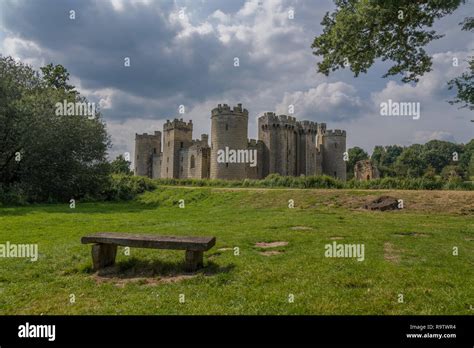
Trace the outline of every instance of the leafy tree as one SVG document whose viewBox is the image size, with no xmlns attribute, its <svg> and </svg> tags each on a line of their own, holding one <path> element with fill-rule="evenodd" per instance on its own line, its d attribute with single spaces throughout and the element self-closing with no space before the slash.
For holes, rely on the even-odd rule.
<svg viewBox="0 0 474 348">
<path fill-rule="evenodd" d="M 133 171 L 130 170 L 130 168 L 131 162 L 126 160 L 123 155 L 118 155 L 115 160 L 111 162 L 111 169 L 112 173 L 118 174 L 133 175 Z"/>
<path fill-rule="evenodd" d="M 385 147 L 381 146 L 375 146 L 374 150 L 371 157 L 372 161 L 376 164 L 382 177 L 389 176 L 396 176 L 394 165 L 397 159 L 403 151 L 403 147 L 396 145 L 390 145 Z"/>
<path fill-rule="evenodd" d="M 349 159 L 346 166 L 348 178 L 353 177 L 354 173 L 354 169 L 355 163 L 361 160 L 364 160 L 369 158 L 368 154 L 362 148 L 358 147 L 353 147 L 348 150 Z"/>
<path fill-rule="evenodd" d="M 462 152 L 462 147 L 456 144 L 450 142 L 438 140 L 433 140 L 424 144 L 422 154 L 420 160 L 428 165 L 432 166 L 438 175 L 444 167 L 452 162 L 453 162 L 453 154 L 456 152 L 459 156 Z"/>
<path fill-rule="evenodd" d="M 441 177 L 445 180 L 452 182 L 459 182 L 463 180 L 465 176 L 465 174 L 461 167 L 458 165 L 446 165 L 448 166 L 444 167 L 441 173 Z"/>
<path fill-rule="evenodd" d="M 443 36 L 430 29 L 436 20 L 450 14 L 467 0 L 397 0 L 334 0 L 337 9 L 332 13 L 327 12 L 321 23 L 323 27 L 323 33 L 315 38 L 312 46 L 314 55 L 323 57 L 322 61 L 317 64 L 318 71 L 326 75 L 340 68 L 350 68 L 356 77 L 361 73 L 366 73 L 378 58 L 384 61 L 389 60 L 394 63 L 383 76 L 402 75 L 402 82 L 417 82 L 419 77 L 432 70 L 432 59 L 424 49 L 430 42 Z M 470 71 L 449 82 L 449 88 L 457 88 L 458 92 L 456 99 L 451 103 L 464 103 L 465 107 L 473 108 L 473 68 L 473 59 L 470 63 Z M 474 19 L 470 17 L 463 22 L 462 30 L 472 30 L 474 26 Z"/>
<path fill-rule="evenodd" d="M 65 68 L 61 65 L 54 65 L 52 63 L 40 68 L 43 74 L 43 78 L 48 85 L 52 87 L 66 91 L 74 91 L 74 86 L 68 84 L 69 76 L 70 75 Z"/>
<path fill-rule="evenodd" d="M 423 146 L 419 144 L 414 144 L 404 149 L 400 156 L 396 159 L 395 168 L 396 173 L 400 176 L 413 177 L 421 177 L 426 171 L 428 164 L 421 160 L 423 151 Z"/>
<path fill-rule="evenodd" d="M 30 201 L 60 200 L 67 201 L 72 198 L 79 198 L 86 195 L 98 195 L 108 178 L 109 166 L 106 160 L 106 153 L 110 143 L 101 115 L 98 112 L 93 120 L 83 116 L 68 116 L 56 115 L 55 104 L 64 100 L 73 101 L 85 101 L 85 99 L 68 87 L 66 77 L 64 88 L 51 85 L 50 75 L 42 76 L 28 66 L 9 57 L 0 57 L 0 119 L 2 126 L 0 130 L 0 185 L 7 189 L 20 186 Z M 67 70 L 64 76 L 68 76 Z"/>
</svg>

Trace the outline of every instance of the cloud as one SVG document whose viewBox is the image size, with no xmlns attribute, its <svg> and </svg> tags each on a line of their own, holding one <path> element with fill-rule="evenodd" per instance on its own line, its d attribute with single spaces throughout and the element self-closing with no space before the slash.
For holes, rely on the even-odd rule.
<svg viewBox="0 0 474 348">
<path fill-rule="evenodd" d="M 343 82 L 338 82 L 334 83 L 321 83 L 316 88 L 312 88 L 304 92 L 300 91 L 285 94 L 283 100 L 276 108 L 277 112 L 284 114 L 288 114 L 288 107 L 293 104 L 296 117 L 317 121 L 332 121 L 334 122 L 346 120 L 353 120 L 359 118 L 362 114 L 364 104 L 361 99 L 357 96 L 357 90 L 352 86 Z"/>
<path fill-rule="evenodd" d="M 425 143 L 432 140 L 442 140 L 446 141 L 455 142 L 455 137 L 450 132 L 440 131 L 419 131 L 415 132 L 415 139 L 414 137 L 415 142 L 420 143 Z"/>
</svg>

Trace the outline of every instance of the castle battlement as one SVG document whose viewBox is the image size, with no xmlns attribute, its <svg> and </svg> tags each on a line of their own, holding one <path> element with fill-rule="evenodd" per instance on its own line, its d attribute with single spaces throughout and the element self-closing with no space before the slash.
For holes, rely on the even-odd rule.
<svg viewBox="0 0 474 348">
<path fill-rule="evenodd" d="M 336 130 L 327 130 L 325 135 L 328 136 L 341 136 L 345 137 L 346 135 L 346 131 L 344 130 L 334 129 Z"/>
<path fill-rule="evenodd" d="M 218 107 L 213 109 L 212 110 L 211 112 L 212 116 L 217 116 L 221 114 L 233 114 L 237 116 L 248 116 L 248 110 L 244 108 L 242 108 L 242 104 L 238 103 L 237 105 L 232 108 L 227 104 L 218 104 Z"/>
<path fill-rule="evenodd" d="M 312 121 L 304 120 L 305 121 L 298 122 L 298 124 L 303 131 L 308 132 L 312 132 L 316 133 L 318 129 L 318 125 L 317 123 Z"/>
<path fill-rule="evenodd" d="M 137 140 L 148 139 L 153 139 L 157 137 L 159 137 L 161 140 L 161 132 L 159 131 L 155 131 L 154 134 L 150 134 L 146 133 L 140 134 L 136 133 L 135 135 L 135 139 Z"/>
<path fill-rule="evenodd" d="M 176 119 L 176 118 L 172 121 L 167 120 L 163 127 L 164 131 L 166 131 L 174 129 L 178 129 L 188 131 L 192 131 L 193 127 L 192 121 L 190 120 L 187 124 L 182 118 L 180 119 Z"/>
</svg>

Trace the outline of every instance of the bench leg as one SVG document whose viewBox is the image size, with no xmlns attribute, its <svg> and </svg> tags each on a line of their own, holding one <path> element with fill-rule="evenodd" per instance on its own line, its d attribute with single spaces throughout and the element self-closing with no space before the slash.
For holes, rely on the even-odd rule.
<svg viewBox="0 0 474 348">
<path fill-rule="evenodd" d="M 107 244 L 96 244 L 92 246 L 93 269 L 97 270 L 101 269 L 105 267 L 114 265 L 117 249 L 117 245 Z"/>
<path fill-rule="evenodd" d="M 195 271 L 200 268 L 203 267 L 203 251 L 200 251 L 186 250 L 185 259 L 185 263 L 186 271 Z"/>
</svg>

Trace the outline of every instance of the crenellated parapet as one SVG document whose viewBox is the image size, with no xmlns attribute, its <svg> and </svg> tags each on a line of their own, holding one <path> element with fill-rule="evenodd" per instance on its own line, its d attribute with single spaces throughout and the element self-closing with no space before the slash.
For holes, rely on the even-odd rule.
<svg viewBox="0 0 474 348">
<path fill-rule="evenodd" d="M 218 104 L 218 106 L 211 111 L 211 116 L 227 115 L 231 114 L 231 115 L 248 117 L 248 110 L 244 108 L 243 108 L 241 103 L 236 104 L 238 105 L 232 108 L 227 104 Z"/>
<path fill-rule="evenodd" d="M 333 130 L 327 130 L 325 134 L 327 136 L 337 136 L 346 137 L 346 131 L 344 130 L 337 129 Z"/>
<path fill-rule="evenodd" d="M 159 137 L 161 142 L 161 137 L 162 133 L 159 131 L 155 131 L 154 134 L 150 134 L 146 133 L 141 134 L 135 133 L 135 140 L 140 140 L 153 139 Z"/>
<path fill-rule="evenodd" d="M 187 131 L 191 131 L 191 133 L 193 129 L 193 125 L 191 119 L 187 124 L 182 118 L 180 119 L 176 119 L 176 117 L 173 121 L 167 120 L 165 124 L 163 126 L 164 131 L 166 131 L 175 129 Z"/>
</svg>

